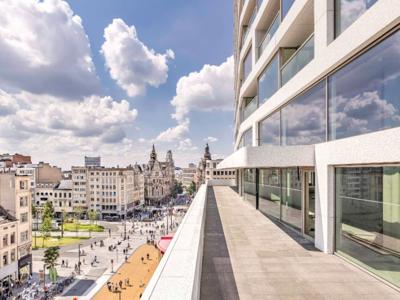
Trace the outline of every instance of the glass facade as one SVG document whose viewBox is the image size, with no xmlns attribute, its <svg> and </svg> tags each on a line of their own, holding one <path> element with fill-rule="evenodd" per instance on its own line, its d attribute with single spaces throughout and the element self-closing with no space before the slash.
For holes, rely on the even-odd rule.
<svg viewBox="0 0 400 300">
<path fill-rule="evenodd" d="M 302 189 L 300 169 L 296 168 L 288 168 L 282 170 L 282 197 L 281 218 L 284 222 L 300 230 L 302 227 Z"/>
<path fill-rule="evenodd" d="M 382 166 L 384 167 L 352 167 L 336 168 L 336 251 L 342 255 L 397 286 L 400 286 L 400 167 Z"/>
<path fill-rule="evenodd" d="M 288 105 L 283 108 L 281 113 L 282 129 L 282 145 L 305 145 L 314 144 L 326 141 L 326 88 L 325 79 L 303 94 L 293 99 Z"/>
<path fill-rule="evenodd" d="M 400 103 L 399 99 L 400 89 L 400 31 L 398 31 L 329 77 L 329 139 L 338 139 L 361 134 L 398 126 L 400 125 Z"/>
<path fill-rule="evenodd" d="M 243 133 L 243 145 L 244 147 L 248 146 L 252 146 L 252 128 L 251 128 L 247 130 Z"/>
<path fill-rule="evenodd" d="M 295 0 L 281 0 L 282 19 L 282 21 L 290 9 Z"/>
<path fill-rule="evenodd" d="M 258 79 L 258 95 L 260 104 L 266 102 L 279 88 L 279 62 L 278 55 L 275 55 L 274 57 Z"/>
<path fill-rule="evenodd" d="M 378 1 L 376 0 L 335 0 L 335 25 L 336 37 L 341 33 L 355 21 L 367 10 L 374 4 Z"/>
<path fill-rule="evenodd" d="M 270 116 L 260 122 L 260 141 L 261 145 L 280 145 L 280 111 L 274 113 Z"/>
<path fill-rule="evenodd" d="M 246 55 L 244 59 L 243 70 L 243 80 L 247 80 L 246 79 L 250 73 L 252 69 L 252 49 L 250 48 Z"/>
<path fill-rule="evenodd" d="M 244 187 L 243 192 L 244 190 L 244 196 L 245 200 L 249 202 L 252 206 L 256 207 L 256 169 L 244 169 L 243 176 Z"/>
<path fill-rule="evenodd" d="M 259 172 L 259 210 L 265 214 L 272 216 L 278 219 L 280 218 L 280 212 L 281 190 L 281 178 L 280 169 L 260 169 Z"/>
</svg>

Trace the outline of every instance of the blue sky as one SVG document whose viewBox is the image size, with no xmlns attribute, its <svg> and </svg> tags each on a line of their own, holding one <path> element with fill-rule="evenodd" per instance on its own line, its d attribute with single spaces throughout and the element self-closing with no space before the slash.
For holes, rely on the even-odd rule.
<svg viewBox="0 0 400 300">
<path fill-rule="evenodd" d="M 0 61 L 10 65 L 7 69 L 16 71 L 0 71 L 0 120 L 7 128 L 8 135 L 0 132 L 0 147 L 9 152 L 20 152 L 32 155 L 35 161 L 44 160 L 65 167 L 82 163 L 83 155 L 101 155 L 106 165 L 124 164 L 147 161 L 151 143 L 155 143 L 161 158 L 169 148 L 174 152 L 177 166 L 199 161 L 207 137 L 213 153 L 220 157 L 232 152 L 233 94 L 233 60 L 227 60 L 232 54 L 233 40 L 233 15 L 232 1 L 199 0 L 195 1 L 129 0 L 70 0 L 64 1 L 6 0 L 0 7 L 5 14 L 0 22 L 6 24 L 0 32 L 5 51 L 0 50 Z M 177 81 L 193 72 L 188 78 L 181 80 L 181 90 L 177 92 Z M 175 97 L 176 104 L 171 105 L 171 100 Z M 22 20 L 15 24 L 12 19 Z M 105 39 L 105 28 L 109 33 Z M 108 121 L 110 113 L 114 117 Z M 120 44 L 127 46 L 119 49 Z M 17 103 L 14 108 L 10 103 Z"/>
</svg>

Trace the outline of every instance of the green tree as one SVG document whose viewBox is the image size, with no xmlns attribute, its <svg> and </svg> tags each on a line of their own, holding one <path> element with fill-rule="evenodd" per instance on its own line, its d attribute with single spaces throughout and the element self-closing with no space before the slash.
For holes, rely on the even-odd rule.
<svg viewBox="0 0 400 300">
<path fill-rule="evenodd" d="M 196 192 L 196 185 L 194 181 L 192 181 L 188 189 L 189 194 L 192 195 Z"/>
<path fill-rule="evenodd" d="M 67 217 L 67 213 L 64 208 L 63 210 L 62 208 L 61 217 L 61 236 L 63 239 L 64 235 L 64 224 Z"/>
<path fill-rule="evenodd" d="M 82 215 L 83 211 L 81 207 L 74 207 L 74 219 L 76 236 L 78 236 L 78 231 L 79 221 Z"/>
<path fill-rule="evenodd" d="M 59 247 L 57 246 L 53 246 L 55 247 L 50 247 L 45 250 L 44 253 L 44 261 L 46 265 L 50 268 L 50 267 L 54 267 L 56 262 L 59 257 Z"/>
<path fill-rule="evenodd" d="M 98 212 L 94 210 L 90 210 L 88 214 L 89 214 L 90 223 L 92 224 L 96 223 L 94 222 L 97 221 L 98 217 Z"/>
<path fill-rule="evenodd" d="M 43 210 L 42 219 L 43 221 L 46 218 L 50 218 L 52 220 L 54 216 L 54 210 L 53 205 L 51 201 L 47 201 L 44 206 Z"/>
<path fill-rule="evenodd" d="M 52 228 L 52 221 L 50 217 L 45 217 L 42 221 L 42 223 L 40 227 L 41 234 L 42 236 L 42 247 L 44 247 L 45 240 L 46 240 L 49 235 Z"/>
<path fill-rule="evenodd" d="M 177 181 L 176 179 L 174 182 L 174 183 L 171 194 L 174 199 L 179 193 L 180 195 L 183 191 L 182 183 Z"/>
</svg>

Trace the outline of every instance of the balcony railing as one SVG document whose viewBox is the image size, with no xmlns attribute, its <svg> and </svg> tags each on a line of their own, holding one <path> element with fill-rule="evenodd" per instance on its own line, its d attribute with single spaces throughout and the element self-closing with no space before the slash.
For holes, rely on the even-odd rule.
<svg viewBox="0 0 400 300">
<path fill-rule="evenodd" d="M 306 41 L 292 56 L 281 68 L 281 87 L 285 84 L 302 69 L 314 58 L 314 35 L 312 34 Z"/>
<path fill-rule="evenodd" d="M 242 99 L 248 104 L 244 107 L 243 112 L 243 117 L 242 121 L 246 120 L 257 108 L 258 106 L 258 97 L 256 96 L 252 98 L 248 98 Z"/>
<path fill-rule="evenodd" d="M 260 57 L 267 46 L 271 40 L 275 33 L 279 27 L 280 23 L 280 12 L 278 12 L 269 28 L 268 29 L 265 34 L 262 41 L 261 42 L 258 49 L 258 57 Z"/>
</svg>

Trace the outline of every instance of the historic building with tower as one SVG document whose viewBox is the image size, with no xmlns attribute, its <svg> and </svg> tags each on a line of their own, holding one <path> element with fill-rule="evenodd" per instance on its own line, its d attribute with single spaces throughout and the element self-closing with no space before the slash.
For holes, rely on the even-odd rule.
<svg viewBox="0 0 400 300">
<path fill-rule="evenodd" d="M 170 196 L 173 188 L 175 176 L 175 167 L 171 149 L 167 152 L 165 161 L 159 161 L 157 158 L 157 154 L 154 145 L 153 146 L 148 164 L 143 164 L 142 169 L 144 174 L 145 192 L 145 202 L 148 204 L 158 204 L 164 199 Z"/>
</svg>

